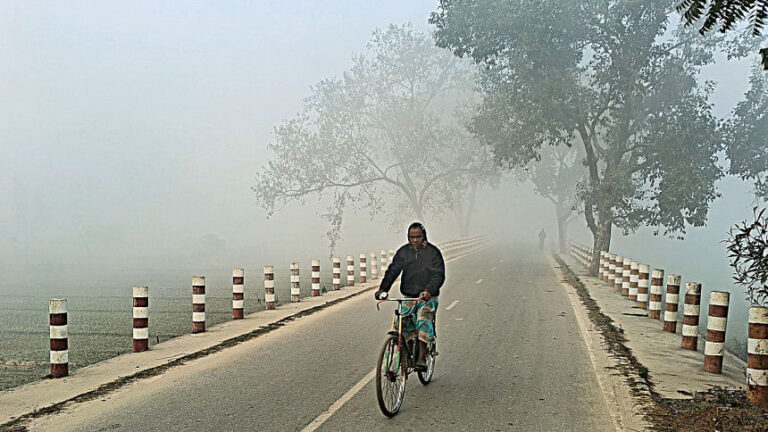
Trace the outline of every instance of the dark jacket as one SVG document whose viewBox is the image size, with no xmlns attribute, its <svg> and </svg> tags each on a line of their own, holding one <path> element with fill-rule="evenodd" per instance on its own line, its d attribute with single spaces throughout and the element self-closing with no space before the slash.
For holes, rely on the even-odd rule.
<svg viewBox="0 0 768 432">
<path fill-rule="evenodd" d="M 407 244 L 398 249 L 386 271 L 380 286 L 381 290 L 388 291 L 402 271 L 400 290 L 403 295 L 416 298 L 424 289 L 428 290 L 431 296 L 437 297 L 445 278 L 445 265 L 440 249 L 428 242 L 426 247 L 418 252 L 414 252 L 412 248 Z"/>
</svg>

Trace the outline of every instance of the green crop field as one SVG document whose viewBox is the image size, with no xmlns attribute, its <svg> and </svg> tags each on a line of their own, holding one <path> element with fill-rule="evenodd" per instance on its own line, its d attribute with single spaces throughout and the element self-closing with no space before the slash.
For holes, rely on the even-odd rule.
<svg viewBox="0 0 768 432">
<path fill-rule="evenodd" d="M 132 351 L 132 294 L 129 288 L 124 295 L 115 295 L 117 290 L 109 290 L 107 295 L 19 295 L 7 294 L 0 296 L 0 391 L 43 378 L 50 373 L 49 356 L 49 335 L 48 302 L 51 297 L 67 297 L 69 345 L 69 363 L 70 371 Z M 150 346 L 191 332 L 192 307 L 190 287 L 156 288 L 150 287 L 149 320 Z M 220 280 L 217 285 L 206 287 L 206 323 L 209 327 L 232 319 L 231 286 Z M 264 310 L 263 298 L 264 292 L 262 278 L 254 278 L 245 284 L 245 313 L 249 314 Z M 275 277 L 278 303 L 290 302 L 290 287 L 287 274 L 277 273 Z M 312 289 L 308 271 L 301 279 L 301 297 L 309 296 Z M 330 276 L 321 279 L 321 289 L 331 290 Z"/>
</svg>

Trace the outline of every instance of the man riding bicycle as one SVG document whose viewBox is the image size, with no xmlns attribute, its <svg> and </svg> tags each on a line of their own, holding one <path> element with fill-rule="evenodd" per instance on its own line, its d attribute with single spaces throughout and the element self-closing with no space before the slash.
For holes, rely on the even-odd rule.
<svg viewBox="0 0 768 432">
<path fill-rule="evenodd" d="M 411 318 L 403 333 L 418 331 L 418 339 L 420 344 L 419 355 L 415 368 L 420 371 L 426 370 L 425 356 L 427 349 L 427 344 L 433 342 L 435 337 L 434 321 L 438 303 L 439 290 L 445 279 L 445 264 L 440 250 L 432 244 L 427 242 L 427 235 L 424 226 L 418 222 L 414 222 L 408 228 L 408 243 L 398 249 L 386 271 L 379 288 L 375 294 L 375 299 L 380 299 L 383 293 L 388 292 L 396 279 L 402 271 L 400 291 L 404 296 L 421 298 L 425 302 L 417 302 L 413 304 L 403 304 L 402 313 L 416 316 L 416 323 Z"/>
</svg>

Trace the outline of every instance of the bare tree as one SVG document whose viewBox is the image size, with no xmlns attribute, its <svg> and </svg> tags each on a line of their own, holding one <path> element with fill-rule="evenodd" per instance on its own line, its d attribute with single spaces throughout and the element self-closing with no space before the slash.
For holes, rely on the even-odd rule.
<svg viewBox="0 0 768 432">
<path fill-rule="evenodd" d="M 472 188 L 492 181 L 498 172 L 488 164 L 489 152 L 478 144 L 465 127 L 477 104 L 477 94 L 474 90 L 474 69 L 470 64 L 457 58 L 449 51 L 435 47 L 429 35 L 417 32 L 408 24 L 374 32 L 366 54 L 353 57 L 353 66 L 339 79 L 327 79 L 314 86 L 300 114 L 277 127 L 274 132 L 275 141 L 268 146 L 276 155 L 258 175 L 253 190 L 259 203 L 272 214 L 290 201 L 304 202 L 307 197 L 324 198 L 332 203 L 323 217 L 332 224 L 328 234 L 332 250 L 339 237 L 345 209 L 367 209 L 372 216 L 379 214 L 389 218 L 414 217 L 422 220 L 440 214 L 450 214 L 467 207 Z"/>
</svg>

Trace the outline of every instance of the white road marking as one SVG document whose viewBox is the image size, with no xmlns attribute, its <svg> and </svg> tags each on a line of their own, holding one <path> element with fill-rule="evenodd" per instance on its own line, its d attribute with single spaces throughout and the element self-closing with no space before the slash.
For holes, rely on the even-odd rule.
<svg viewBox="0 0 768 432">
<path fill-rule="evenodd" d="M 459 303 L 459 300 L 456 300 L 454 301 L 445 309 L 448 310 L 452 309 L 455 305 Z"/>
<path fill-rule="evenodd" d="M 497 268 L 495 267 L 493 267 L 492 266 L 491 271 L 493 271 Z"/>
<path fill-rule="evenodd" d="M 483 279 L 479 279 L 474 283 L 477 284 L 481 283 Z"/>
<path fill-rule="evenodd" d="M 320 426 L 354 396 L 366 385 L 374 378 L 376 370 L 374 369 L 366 375 L 363 379 L 356 384 L 339 399 L 331 405 L 329 409 L 321 414 L 305 427 L 301 432 L 311 432 L 316 430 Z"/>
</svg>

